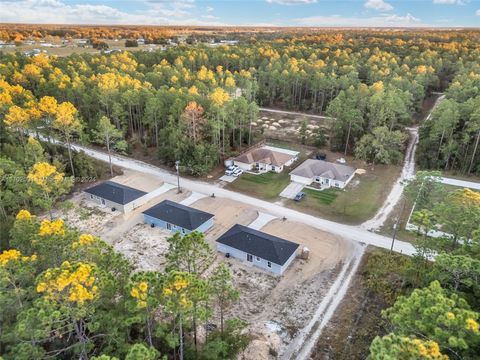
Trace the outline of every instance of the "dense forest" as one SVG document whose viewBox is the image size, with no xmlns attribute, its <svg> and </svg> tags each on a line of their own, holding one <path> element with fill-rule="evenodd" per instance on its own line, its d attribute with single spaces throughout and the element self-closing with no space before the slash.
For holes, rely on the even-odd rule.
<svg viewBox="0 0 480 360">
<path fill-rule="evenodd" d="M 350 31 L 248 35 L 238 45 L 210 47 L 203 44 L 171 46 L 164 51 L 85 54 L 60 57 L 44 55 L 0 54 L 0 249 L 0 278 L 0 307 L 8 310 L 0 313 L 0 352 L 8 359 L 28 359 L 32 356 L 53 358 L 148 359 L 177 356 L 180 352 L 187 358 L 214 359 L 232 358 L 249 343 L 241 333 L 244 325 L 239 319 L 223 319 L 224 310 L 239 295 L 232 286 L 228 269 L 221 267 L 206 275 L 204 271 L 211 263 L 211 252 L 200 234 L 184 237 L 182 245 L 177 237 L 171 240 L 167 272 L 134 272 L 129 263 L 101 240 L 67 227 L 61 220 L 38 220 L 33 214 L 48 214 L 81 178 L 113 176 L 115 168 L 106 168 L 70 147 L 73 142 L 103 146 L 109 152 L 128 153 L 153 151 L 167 167 L 179 159 L 182 172 L 195 176 L 205 175 L 225 158 L 255 143 L 260 135 L 251 129 L 262 105 L 325 115 L 334 119 L 324 135 L 331 150 L 352 154 L 370 163 L 396 164 L 402 160 L 402 151 L 408 138 L 404 127 L 417 124 L 413 115 L 422 111 L 425 100 L 438 90 L 445 93 L 431 117 L 420 123 L 420 140 L 417 156 L 420 167 L 454 171 L 466 174 L 480 174 L 480 64 L 479 32 Z M 418 256 L 401 264 L 397 288 L 385 283 L 385 272 L 370 280 L 373 287 L 390 293 L 392 307 L 384 313 L 392 334 L 374 339 L 371 349 L 373 359 L 394 358 L 416 350 L 410 358 L 441 359 L 474 359 L 479 350 L 478 302 L 479 274 L 478 196 L 466 190 L 444 195 L 433 181 L 429 186 L 418 185 L 437 176 L 427 173 L 420 182 L 410 184 L 410 193 L 423 198 L 412 218 L 419 228 L 416 238 Z M 455 238 L 433 239 L 426 235 L 441 222 Z M 197 343 L 196 324 L 211 322 L 219 326 Z M 384 258 L 386 270 L 398 265 L 396 257 Z M 53 139 L 63 140 L 67 147 L 55 145 Z M 441 254 L 433 265 L 430 260 L 433 253 Z M 190 259 L 188 269 L 179 259 Z M 438 312 L 421 312 L 432 307 Z"/>
</svg>

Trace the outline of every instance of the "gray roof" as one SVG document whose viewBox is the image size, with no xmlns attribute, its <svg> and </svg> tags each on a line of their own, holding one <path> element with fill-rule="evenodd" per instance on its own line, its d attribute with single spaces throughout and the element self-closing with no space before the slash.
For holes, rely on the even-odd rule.
<svg viewBox="0 0 480 360">
<path fill-rule="evenodd" d="M 336 163 L 328 162 L 328 161 L 312 159 L 308 159 L 292 171 L 289 174 L 307 178 L 313 178 L 319 176 L 332 179 L 332 180 L 347 181 L 356 170 L 352 167 Z"/>
<path fill-rule="evenodd" d="M 145 211 L 144 210 L 143 214 L 156 218 L 189 230 L 194 230 L 214 216 L 212 214 L 193 208 L 169 200 L 165 200 Z"/>
<path fill-rule="evenodd" d="M 116 203 L 124 205 L 133 201 L 140 197 L 141 197 L 148 193 L 143 191 L 110 181 L 107 181 L 92 187 L 85 190 L 85 192 L 105 199 Z"/>
<path fill-rule="evenodd" d="M 289 259 L 299 246 L 298 244 L 292 242 L 242 225 L 236 224 L 220 237 L 216 240 L 218 242 L 252 255 L 257 256 L 271 262 L 282 266 Z"/>
</svg>

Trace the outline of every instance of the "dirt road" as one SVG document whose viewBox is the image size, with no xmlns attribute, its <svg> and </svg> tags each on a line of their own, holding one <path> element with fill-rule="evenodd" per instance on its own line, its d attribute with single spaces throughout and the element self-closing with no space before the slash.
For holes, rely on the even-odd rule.
<svg viewBox="0 0 480 360">
<path fill-rule="evenodd" d="M 288 111 L 274 109 L 262 107 L 258 109 L 261 111 L 275 113 L 291 115 L 298 116 L 303 116 L 318 119 L 333 119 L 333 118 L 326 116 L 317 115 L 305 113 Z"/>
<path fill-rule="evenodd" d="M 374 231 L 382 227 L 390 214 L 401 199 L 406 180 L 413 178 L 415 174 L 415 154 L 417 145 L 419 140 L 418 133 L 418 127 L 406 128 L 410 134 L 410 140 L 408 145 L 402 170 L 400 177 L 396 181 L 383 205 L 377 212 L 373 218 L 366 221 L 359 226 L 362 228 L 370 231 Z M 434 110 L 446 96 L 442 95 L 436 100 L 434 105 L 426 117 L 424 121 L 429 121 Z"/>
</svg>

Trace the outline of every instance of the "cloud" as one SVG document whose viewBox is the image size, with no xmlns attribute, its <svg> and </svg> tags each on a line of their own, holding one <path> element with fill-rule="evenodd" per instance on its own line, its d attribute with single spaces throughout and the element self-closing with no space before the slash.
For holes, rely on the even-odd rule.
<svg viewBox="0 0 480 360">
<path fill-rule="evenodd" d="M 299 25 L 317 27 L 396 27 L 406 27 L 425 26 L 420 19 L 415 17 L 408 12 L 405 16 L 393 15 L 382 15 L 371 17 L 344 17 L 339 15 L 325 16 L 316 16 L 294 19 Z"/>
<path fill-rule="evenodd" d="M 193 16 L 194 0 L 143 0 L 146 9 L 133 12 L 125 12 L 112 6 L 100 5 L 96 2 L 88 3 L 70 4 L 60 0 L 1 0 L 0 22 L 11 23 L 70 24 L 94 24 L 133 25 L 137 24 L 154 25 L 205 25 L 216 26 L 227 25 L 212 18 L 205 18 Z"/>
<path fill-rule="evenodd" d="M 388 11 L 393 10 L 393 6 L 383 0 L 369 0 L 365 2 L 364 7 L 371 9 L 377 10 Z"/>
<path fill-rule="evenodd" d="M 299 5 L 312 4 L 317 3 L 318 0 L 266 0 L 267 2 L 272 4 L 287 5 Z"/>
<path fill-rule="evenodd" d="M 480 10 L 479 8 L 476 12 L 476 15 L 479 16 L 480 16 Z"/>
<path fill-rule="evenodd" d="M 462 0 L 433 0 L 433 4 L 450 5 L 463 5 L 466 3 Z"/>
<path fill-rule="evenodd" d="M 207 12 L 211 12 L 214 11 L 214 8 L 210 6 L 207 6 L 206 10 Z"/>
</svg>

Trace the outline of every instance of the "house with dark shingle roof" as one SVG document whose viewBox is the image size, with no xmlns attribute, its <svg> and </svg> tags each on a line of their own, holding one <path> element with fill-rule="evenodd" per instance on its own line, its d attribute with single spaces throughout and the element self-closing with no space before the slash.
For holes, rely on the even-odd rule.
<svg viewBox="0 0 480 360">
<path fill-rule="evenodd" d="M 178 232 L 185 234 L 195 231 L 204 232 L 213 226 L 213 219 L 214 215 L 191 207 L 187 206 L 168 200 L 164 200 L 143 212 L 144 218 L 144 222 L 153 227 L 159 227 L 164 228 L 173 232 Z"/>
<path fill-rule="evenodd" d="M 336 187 L 342 189 L 349 183 L 354 176 L 356 171 L 354 168 L 349 166 L 322 160 L 308 159 L 289 173 L 292 182 L 308 185 L 315 183 L 319 185 L 322 188 Z"/>
<path fill-rule="evenodd" d="M 227 257 L 233 257 L 280 275 L 284 272 L 295 258 L 299 245 L 290 241 L 241 225 L 236 224 L 220 237 L 216 242 L 218 251 L 226 254 Z"/>
<path fill-rule="evenodd" d="M 261 147 L 252 149 L 234 158 L 232 162 L 243 170 L 249 171 L 252 170 L 256 170 L 260 172 L 264 172 L 271 171 L 279 173 L 283 171 L 284 167 L 287 167 L 293 164 L 293 162 L 297 160 L 299 152 L 268 146 Z"/>
<path fill-rule="evenodd" d="M 84 190 L 86 200 L 95 202 L 105 207 L 109 207 L 113 210 L 117 210 L 127 214 L 135 208 L 143 205 L 142 197 L 144 197 L 147 193 L 143 191 L 121 184 L 110 181 L 104 182 Z"/>
</svg>

